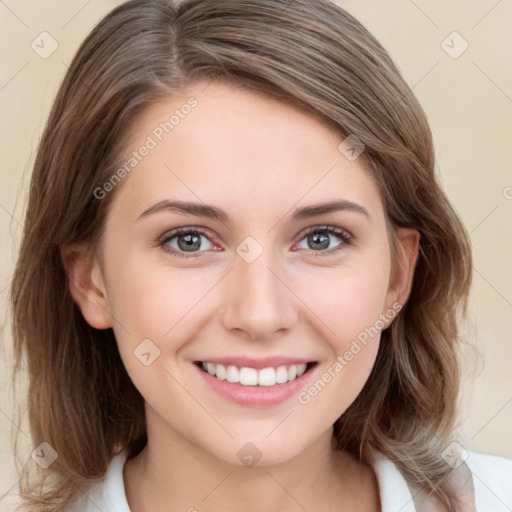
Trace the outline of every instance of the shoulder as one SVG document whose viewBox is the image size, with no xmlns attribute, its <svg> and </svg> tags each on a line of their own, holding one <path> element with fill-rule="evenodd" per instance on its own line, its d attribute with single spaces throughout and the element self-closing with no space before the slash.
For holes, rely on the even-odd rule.
<svg viewBox="0 0 512 512">
<path fill-rule="evenodd" d="M 512 459 L 494 455 L 470 451 L 468 451 L 465 459 L 465 463 L 471 472 L 473 482 L 475 497 L 476 510 L 491 510 L 495 512 L 507 511 L 508 512 L 512 509 Z"/>
<path fill-rule="evenodd" d="M 512 512 L 512 460 L 504 457 L 471 451 L 464 451 L 461 458 L 460 465 L 455 465 L 449 477 L 453 486 L 464 505 L 464 511 L 492 512 Z M 398 509 L 402 512 L 439 511 L 445 509 L 420 489 L 409 484 L 394 463 L 380 452 L 373 450 L 373 466 L 379 483 L 382 508 L 382 512 L 394 512 Z"/>
</svg>

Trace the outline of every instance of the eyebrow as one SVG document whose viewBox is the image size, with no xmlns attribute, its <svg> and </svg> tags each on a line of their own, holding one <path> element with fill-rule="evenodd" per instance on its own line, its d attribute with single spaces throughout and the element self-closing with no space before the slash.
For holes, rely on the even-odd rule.
<svg viewBox="0 0 512 512">
<path fill-rule="evenodd" d="M 218 220 L 225 223 L 229 223 L 229 216 L 222 210 L 214 206 L 205 204 L 191 202 L 163 200 L 150 207 L 140 214 L 137 220 L 152 214 L 163 211 L 173 211 Z M 297 221 L 312 217 L 339 211 L 349 211 L 359 213 L 370 219 L 370 213 L 362 205 L 346 200 L 335 200 L 329 202 L 321 203 L 300 208 L 295 210 L 292 216 L 292 221 Z"/>
</svg>

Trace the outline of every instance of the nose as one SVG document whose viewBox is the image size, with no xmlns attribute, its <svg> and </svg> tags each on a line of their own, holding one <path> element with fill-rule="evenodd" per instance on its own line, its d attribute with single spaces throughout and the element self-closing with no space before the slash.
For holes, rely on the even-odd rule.
<svg viewBox="0 0 512 512">
<path fill-rule="evenodd" d="M 250 339 L 259 341 L 272 340 L 290 330 L 297 321 L 298 316 L 297 303 L 299 302 L 288 285 L 283 267 L 279 266 L 269 250 L 265 250 L 256 260 L 250 263 L 237 256 L 234 264 L 234 268 L 227 277 L 224 307 L 222 313 L 222 321 L 225 329 L 242 333 Z"/>
</svg>

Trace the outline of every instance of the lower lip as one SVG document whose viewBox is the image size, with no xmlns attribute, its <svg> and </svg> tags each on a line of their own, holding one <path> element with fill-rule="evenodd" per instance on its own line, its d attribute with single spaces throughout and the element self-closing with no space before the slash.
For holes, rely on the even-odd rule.
<svg viewBox="0 0 512 512">
<path fill-rule="evenodd" d="M 276 405 L 288 399 L 299 392 L 309 378 L 316 364 L 308 369 L 303 375 L 293 380 L 286 383 L 269 386 L 245 386 L 239 383 L 231 383 L 224 380 L 220 380 L 199 368 L 197 364 L 193 365 L 208 385 L 212 387 L 216 392 L 233 402 L 243 406 L 260 407 L 264 407 Z"/>
</svg>

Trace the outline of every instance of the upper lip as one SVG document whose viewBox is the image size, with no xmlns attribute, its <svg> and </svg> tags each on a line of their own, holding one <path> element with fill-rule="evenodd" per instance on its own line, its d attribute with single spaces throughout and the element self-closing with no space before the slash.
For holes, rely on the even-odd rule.
<svg viewBox="0 0 512 512">
<path fill-rule="evenodd" d="M 261 369 L 271 367 L 287 366 L 291 365 L 306 364 L 316 362 L 312 360 L 303 358 L 280 356 L 273 356 L 262 358 L 252 358 L 245 356 L 239 356 L 237 357 L 214 357 L 201 359 L 200 362 L 207 362 L 215 364 L 221 364 L 225 366 L 233 365 L 239 368 L 246 367 L 257 369 Z"/>
</svg>

